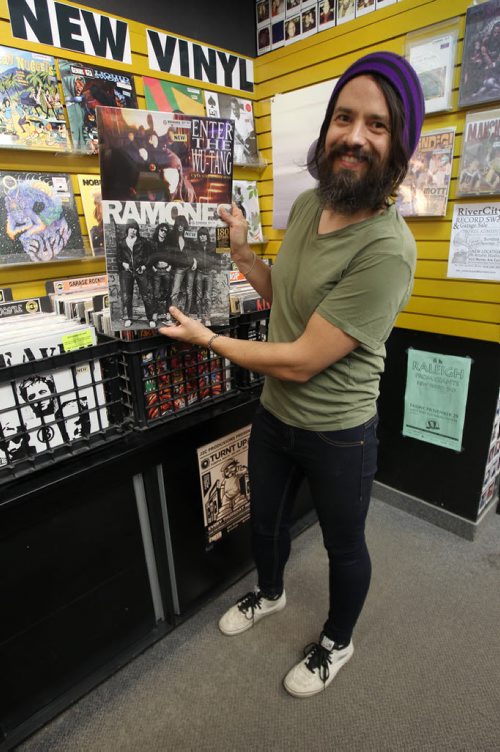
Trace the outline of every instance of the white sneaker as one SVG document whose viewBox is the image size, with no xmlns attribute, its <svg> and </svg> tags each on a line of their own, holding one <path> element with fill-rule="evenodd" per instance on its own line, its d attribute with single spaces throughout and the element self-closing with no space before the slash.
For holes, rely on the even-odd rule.
<svg viewBox="0 0 500 752">
<path fill-rule="evenodd" d="M 343 649 L 335 649 L 335 643 L 322 633 L 319 643 L 312 643 L 304 649 L 305 658 L 289 671 L 283 681 L 284 687 L 289 694 L 299 698 L 310 697 L 326 689 L 342 666 L 352 657 L 354 650 L 352 641 Z"/>
<path fill-rule="evenodd" d="M 124 322 L 124 326 L 128 328 L 129 327 L 132 325 L 132 321 L 130 319 L 126 319 Z"/>
<path fill-rule="evenodd" d="M 237 601 L 236 605 L 230 608 L 221 618 L 218 625 L 220 630 L 223 634 L 231 636 L 239 634 L 249 629 L 262 618 L 273 613 L 280 611 L 286 606 L 286 596 L 284 590 L 280 597 L 275 600 L 267 599 L 257 590 L 248 593 Z"/>
</svg>

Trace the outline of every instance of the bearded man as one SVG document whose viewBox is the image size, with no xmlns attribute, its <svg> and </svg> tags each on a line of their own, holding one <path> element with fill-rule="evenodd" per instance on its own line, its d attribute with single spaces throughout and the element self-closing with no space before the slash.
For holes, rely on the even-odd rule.
<svg viewBox="0 0 500 752">
<path fill-rule="evenodd" d="M 320 186 L 299 196 L 291 209 L 287 230 L 273 269 L 257 258 L 246 242 L 247 223 L 236 206 L 220 215 L 229 225 L 233 260 L 261 296 L 272 303 L 268 342 L 245 341 L 215 334 L 174 307 L 169 310 L 180 325 L 160 330 L 168 336 L 211 348 L 216 354 L 266 376 L 261 401 L 253 423 L 249 451 L 253 547 L 258 577 L 256 590 L 244 596 L 220 618 L 219 629 L 226 635 L 242 634 L 268 615 L 279 613 L 286 605 L 283 574 L 290 551 L 289 521 L 294 497 L 303 479 L 307 479 L 318 516 L 329 561 L 330 609 L 318 640 L 306 646 L 303 659 L 286 674 L 283 687 L 295 697 L 309 697 L 325 689 L 353 653 L 352 635 L 370 584 L 371 566 L 364 531 L 377 455 L 376 404 L 385 355 L 385 343 L 396 317 L 410 298 L 416 261 L 416 243 L 392 199 L 417 145 L 426 108 L 417 74 L 404 58 L 389 52 L 376 52 L 363 57 L 347 69 L 334 88 L 319 135 L 313 162 Z M 282 616 L 283 630 L 292 625 Z"/>
</svg>

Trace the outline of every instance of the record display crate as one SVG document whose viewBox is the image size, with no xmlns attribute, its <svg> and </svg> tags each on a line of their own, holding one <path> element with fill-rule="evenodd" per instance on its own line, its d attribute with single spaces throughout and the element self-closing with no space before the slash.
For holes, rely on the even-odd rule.
<svg viewBox="0 0 500 752">
<path fill-rule="evenodd" d="M 251 341 L 267 341 L 270 309 L 241 314 L 238 318 L 238 323 L 236 331 L 236 338 Z M 263 383 L 264 379 L 262 375 L 254 372 L 242 367 L 237 367 L 235 375 L 238 388 L 243 390 L 256 388 Z"/>
<path fill-rule="evenodd" d="M 119 343 L 105 336 L 97 344 L 67 352 L 0 368 L 0 485 L 34 471 L 101 445 L 113 438 L 121 436 L 131 428 L 121 397 L 120 352 Z"/>
<path fill-rule="evenodd" d="M 185 412 L 203 409 L 207 404 L 232 396 L 236 390 L 235 367 L 227 360 L 204 348 L 170 340 L 160 334 L 142 339 L 120 342 L 122 353 L 122 398 L 125 407 L 134 421 L 136 428 L 144 429 L 172 419 Z M 226 327 L 213 327 L 217 333 L 236 337 L 236 324 L 232 322 Z"/>
</svg>

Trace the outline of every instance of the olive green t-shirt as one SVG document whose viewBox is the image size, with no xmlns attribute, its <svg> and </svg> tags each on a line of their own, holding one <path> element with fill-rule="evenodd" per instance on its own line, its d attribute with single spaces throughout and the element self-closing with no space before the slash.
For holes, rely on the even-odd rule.
<svg viewBox="0 0 500 752">
<path fill-rule="evenodd" d="M 273 298 L 269 330 L 269 342 L 294 342 L 303 332 L 314 311 L 361 343 L 356 349 L 303 384 L 266 377 L 261 400 L 264 407 L 286 424 L 315 431 L 347 429 L 363 423 L 375 415 L 380 377 L 384 367 L 385 343 L 398 313 L 405 305 L 410 297 L 416 260 L 416 245 L 413 237 L 394 204 L 380 214 L 337 231 L 319 235 L 318 226 L 322 210 L 315 189 L 302 194 L 293 204 L 286 233 L 272 272 Z"/>
</svg>

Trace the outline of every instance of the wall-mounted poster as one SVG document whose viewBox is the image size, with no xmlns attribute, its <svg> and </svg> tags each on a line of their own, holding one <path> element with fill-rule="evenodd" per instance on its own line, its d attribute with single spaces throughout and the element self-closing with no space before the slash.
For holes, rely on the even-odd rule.
<svg viewBox="0 0 500 752">
<path fill-rule="evenodd" d="M 146 109 L 154 111 L 169 112 L 205 116 L 205 109 L 202 91 L 195 87 L 144 76 L 143 80 L 146 103 Z"/>
<path fill-rule="evenodd" d="M 452 109 L 451 98 L 456 46 L 459 27 L 458 21 L 442 23 L 408 35 L 406 45 L 406 57 L 416 71 L 420 81 L 424 95 L 426 114 Z"/>
<path fill-rule="evenodd" d="M 453 156 L 455 128 L 448 128 L 439 130 L 423 133 L 420 138 L 416 149 L 409 163 L 408 171 L 404 181 L 399 187 L 396 202 L 401 215 L 409 217 L 426 216 L 445 216 L 447 206 Z"/>
<path fill-rule="evenodd" d="M 99 176 L 94 174 L 79 174 L 78 179 L 85 218 L 91 247 L 94 256 L 104 255 L 104 235 L 102 218 L 101 189 L 101 181 Z"/>
<path fill-rule="evenodd" d="M 204 522 L 208 543 L 212 543 L 223 538 L 237 527 L 248 520 L 250 516 L 250 493 L 248 469 L 248 445 L 251 427 L 247 426 L 197 449 Z"/>
<path fill-rule="evenodd" d="M 85 254 L 70 176 L 66 174 L 18 172 L 0 172 L 0 265 L 48 262 L 78 258 Z"/>
<path fill-rule="evenodd" d="M 500 109 L 467 113 L 462 140 L 462 151 L 459 170 L 457 196 L 471 196 L 500 194 Z"/>
<path fill-rule="evenodd" d="M 103 201 L 106 260 L 110 293 L 111 323 L 113 329 L 143 329 L 157 326 L 159 322 L 172 323 L 167 310 L 171 304 L 208 325 L 227 325 L 229 318 L 229 274 L 230 262 L 226 227 L 218 215 L 218 206 L 213 204 L 164 203 Z M 227 252 L 216 252 L 225 248 Z"/>
<path fill-rule="evenodd" d="M 319 133 L 329 99 L 337 79 L 273 97 L 271 104 L 274 197 L 273 208 L 273 227 L 279 229 L 286 228 L 289 212 L 294 201 L 303 191 L 316 186 L 316 181 L 307 169 L 308 154 Z"/>
<path fill-rule="evenodd" d="M 467 204 L 455 204 L 454 208 L 449 252 L 447 276 L 453 278 L 460 278 L 490 281 L 500 281 L 500 203 L 471 203 Z"/>
<path fill-rule="evenodd" d="M 101 106 L 137 108 L 137 101 L 133 76 L 127 73 L 98 68 L 89 65 L 67 60 L 58 60 L 59 69 L 74 151 L 81 153 L 92 154 L 98 154 L 98 140 L 96 116 L 96 107 Z"/>
<path fill-rule="evenodd" d="M 252 101 L 225 94 L 205 91 L 205 103 L 207 116 L 226 119 L 234 122 L 234 164 L 244 165 L 259 164 L 257 145 Z"/>
<path fill-rule="evenodd" d="M 471 365 L 471 358 L 420 351 L 410 348 L 408 352 L 407 375 L 403 429 L 403 435 L 433 444 L 458 451 L 462 450 L 462 439 Z"/>
<path fill-rule="evenodd" d="M 232 190 L 233 140 L 235 128 L 232 121 L 218 118 L 139 110 L 99 107 L 97 111 L 99 131 L 102 197 L 106 200 L 169 201 L 179 200 L 191 203 L 231 203 Z"/>
<path fill-rule="evenodd" d="M 258 191 L 256 181 L 233 180 L 233 200 L 244 215 L 248 223 L 248 243 L 254 243 L 263 242 L 263 234 L 262 230 Z"/>
<path fill-rule="evenodd" d="M 500 0 L 491 0 L 487 2 L 470 6 L 467 10 L 461 69 L 461 76 L 459 94 L 459 107 L 465 107 L 500 100 Z"/>
<path fill-rule="evenodd" d="M 45 150 L 53 152 L 69 151 L 70 143 L 58 87 L 54 59 L 46 55 L 0 46 L 0 147 L 7 148 Z"/>
</svg>

